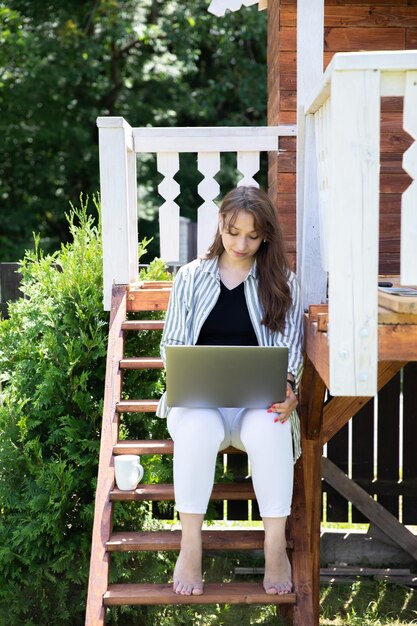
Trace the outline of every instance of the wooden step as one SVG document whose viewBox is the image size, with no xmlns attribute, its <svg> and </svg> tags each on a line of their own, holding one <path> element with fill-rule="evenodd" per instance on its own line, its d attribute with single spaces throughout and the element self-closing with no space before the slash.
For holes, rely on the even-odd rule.
<svg viewBox="0 0 417 626">
<path fill-rule="evenodd" d="M 164 531 L 124 532 L 113 532 L 106 544 L 107 550 L 111 552 L 138 551 L 178 551 L 180 548 L 181 530 L 166 530 Z M 233 530 L 202 530 L 203 550 L 258 550 L 263 549 L 264 539 L 264 532 L 262 529 L 258 530 L 247 530 L 237 527 Z M 287 549 L 293 549 L 293 540 L 287 541 Z"/>
<path fill-rule="evenodd" d="M 165 324 L 164 320 L 125 320 L 122 324 L 122 330 L 131 331 L 154 330 L 162 330 Z"/>
<path fill-rule="evenodd" d="M 162 369 L 164 366 L 162 359 L 158 357 L 127 357 L 120 359 L 120 369 Z"/>
<path fill-rule="evenodd" d="M 118 442 L 113 448 L 113 454 L 150 454 L 165 454 L 169 455 L 173 454 L 173 442 L 170 438 L 166 440 L 123 440 Z M 229 447 L 219 452 L 219 454 L 246 454 L 238 449 L 231 447 Z"/>
<path fill-rule="evenodd" d="M 136 490 L 123 491 L 115 488 L 110 491 L 110 500 L 115 501 L 130 501 L 134 500 L 141 501 L 174 501 L 174 489 L 172 484 L 140 484 Z M 252 483 L 248 481 L 240 483 L 225 483 L 215 484 L 211 496 L 211 500 L 242 500 L 255 499 Z"/>
<path fill-rule="evenodd" d="M 129 285 L 126 304 L 126 309 L 131 312 L 146 311 L 165 311 L 167 308 L 171 291 L 171 286 L 152 288 L 152 287 L 144 289 L 135 285 Z"/>
<path fill-rule="evenodd" d="M 158 404 L 158 400 L 149 400 L 145 399 L 143 400 L 127 400 L 121 401 L 116 404 L 116 411 L 119 413 L 131 412 L 135 413 L 140 412 L 156 412 Z"/>
<path fill-rule="evenodd" d="M 171 584 L 114 584 L 109 586 L 108 590 L 104 595 L 104 606 L 123 605 L 172 605 L 179 604 L 183 605 L 192 604 L 263 604 L 267 605 L 274 604 L 282 604 L 293 605 L 297 602 L 295 593 L 280 595 L 266 595 L 261 583 L 248 583 L 208 583 L 204 585 L 204 594 L 199 596 L 182 596 L 173 593 Z"/>
</svg>

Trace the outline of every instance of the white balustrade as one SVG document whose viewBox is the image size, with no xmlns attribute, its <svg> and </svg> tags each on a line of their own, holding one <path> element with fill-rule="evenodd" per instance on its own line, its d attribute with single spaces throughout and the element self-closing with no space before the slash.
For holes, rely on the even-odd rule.
<svg viewBox="0 0 417 626">
<path fill-rule="evenodd" d="M 110 309 L 112 284 L 129 284 L 137 281 L 138 268 L 137 257 L 138 236 L 137 227 L 138 218 L 136 200 L 137 196 L 136 153 L 155 153 L 157 157 L 157 169 L 164 177 L 157 189 L 164 201 L 159 209 L 160 223 L 160 242 L 161 256 L 167 263 L 178 263 L 180 259 L 179 237 L 180 229 L 180 208 L 176 200 L 180 192 L 180 187 L 175 178 L 180 166 L 179 153 L 196 153 L 198 169 L 204 178 L 198 185 L 198 192 L 203 201 L 198 210 L 198 254 L 204 254 L 212 240 L 218 224 L 218 207 L 215 201 L 219 194 L 219 186 L 215 178 L 220 169 L 220 152 L 233 152 L 237 154 L 236 169 L 243 175 L 238 184 L 259 186 L 254 177 L 259 170 L 260 151 L 278 151 L 278 136 L 296 136 L 295 126 L 259 127 L 170 128 L 131 128 L 123 118 L 98 118 L 99 137 L 103 236 L 104 278 L 104 308 Z"/>
<path fill-rule="evenodd" d="M 209 247 L 215 234 L 217 226 L 218 207 L 213 200 L 219 195 L 220 187 L 214 176 L 220 171 L 220 152 L 214 152 L 210 153 L 204 152 L 198 152 L 198 170 L 205 178 L 198 184 L 198 192 L 205 202 L 198 208 L 197 229 L 197 254 L 203 254 Z"/>
<path fill-rule="evenodd" d="M 323 266 L 329 277 L 329 364 L 330 394 L 345 396 L 369 396 L 377 393 L 378 271 L 380 128 L 380 96 L 404 96 L 404 128 L 413 138 L 417 139 L 417 51 L 396 51 L 389 52 L 337 53 L 324 74 L 322 85 L 305 110 L 307 118 L 314 115 L 317 157 L 316 161 L 320 199 L 320 231 Z M 401 256 L 401 284 L 417 284 L 417 145 L 415 141 L 403 156 L 404 168 L 414 180 L 404 193 L 402 200 Z"/>
<path fill-rule="evenodd" d="M 180 243 L 179 239 L 180 225 L 180 206 L 174 201 L 180 192 L 180 186 L 174 179 L 175 174 L 179 171 L 179 154 L 176 152 L 169 153 L 159 152 L 157 155 L 157 169 L 164 177 L 163 181 L 158 185 L 159 194 L 166 200 L 159 209 L 160 241 L 160 256 L 168 262 L 175 262 L 179 261 L 179 253 Z"/>
</svg>

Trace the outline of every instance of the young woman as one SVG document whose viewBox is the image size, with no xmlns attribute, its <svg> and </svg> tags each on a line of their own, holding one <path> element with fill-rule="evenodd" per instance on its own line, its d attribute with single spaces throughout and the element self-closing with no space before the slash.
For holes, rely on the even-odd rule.
<svg viewBox="0 0 417 626">
<path fill-rule="evenodd" d="M 264 526 L 265 575 L 263 583 L 266 594 L 284 594 L 292 591 L 291 570 L 286 551 L 285 524 L 290 511 L 293 483 L 293 463 L 300 454 L 300 432 L 295 391 L 299 382 L 302 366 L 302 319 L 295 276 L 289 269 L 285 254 L 282 234 L 274 207 L 266 193 L 257 188 L 241 186 L 226 194 L 220 207 L 218 231 L 205 257 L 197 259 L 181 268 L 174 281 L 161 343 L 161 356 L 165 358 L 165 346 L 171 344 L 190 345 L 194 344 L 284 346 L 290 348 L 286 400 L 272 405 L 267 410 L 238 408 L 194 409 L 179 407 L 168 408 L 163 397 L 158 412 L 161 417 L 167 416 L 168 430 L 174 442 L 174 483 L 176 507 L 179 512 L 182 530 L 181 548 L 174 572 L 173 592 L 184 595 L 203 594 L 201 529 L 213 485 L 216 460 L 219 451 L 231 445 L 247 452 L 251 464 L 253 484 Z"/>
</svg>

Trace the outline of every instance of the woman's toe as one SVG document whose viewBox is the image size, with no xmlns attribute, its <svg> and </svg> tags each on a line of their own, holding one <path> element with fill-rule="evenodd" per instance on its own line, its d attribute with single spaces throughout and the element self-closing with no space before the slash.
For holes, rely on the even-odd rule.
<svg viewBox="0 0 417 626">
<path fill-rule="evenodd" d="M 199 583 L 198 583 L 193 586 L 192 594 L 195 595 L 202 595 L 203 593 L 203 585 Z"/>
</svg>

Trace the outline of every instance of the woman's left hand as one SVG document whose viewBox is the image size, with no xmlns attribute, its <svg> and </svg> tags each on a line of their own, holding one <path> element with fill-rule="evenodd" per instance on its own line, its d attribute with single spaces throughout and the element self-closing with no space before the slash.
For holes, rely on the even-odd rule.
<svg viewBox="0 0 417 626">
<path fill-rule="evenodd" d="M 276 413 L 275 422 L 285 423 L 289 418 L 292 413 L 296 408 L 298 404 L 298 400 L 292 389 L 291 385 L 287 383 L 286 398 L 284 402 L 279 403 L 275 403 L 270 406 L 268 410 L 269 413 Z"/>
</svg>

